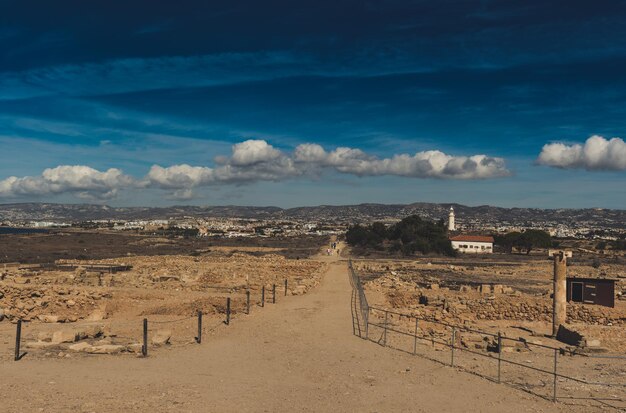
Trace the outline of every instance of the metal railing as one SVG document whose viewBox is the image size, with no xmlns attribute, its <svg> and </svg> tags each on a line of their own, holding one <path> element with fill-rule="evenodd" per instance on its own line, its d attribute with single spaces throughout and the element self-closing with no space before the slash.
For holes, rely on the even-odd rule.
<svg viewBox="0 0 626 413">
<path fill-rule="evenodd" d="M 356 317 L 357 324 L 360 331 L 362 325 L 365 332 L 365 337 L 368 337 L 369 315 L 369 306 L 360 278 L 356 273 L 353 267 L 351 258 L 348 263 L 351 284 L 353 288 L 353 300 L 354 304 L 361 316 L 360 318 Z"/>
<path fill-rule="evenodd" d="M 589 360 L 596 359 L 593 355 L 581 354 L 566 348 L 556 347 L 521 338 L 507 337 L 499 333 L 492 333 L 459 325 L 450 324 L 433 318 L 421 317 L 369 305 L 359 276 L 350 261 L 349 266 L 350 279 L 353 290 L 353 320 L 360 327 L 354 329 L 355 335 L 372 342 L 416 355 L 469 372 L 498 383 L 504 383 L 552 401 L 579 400 L 595 401 L 603 406 L 618 409 L 626 409 L 626 383 L 594 381 L 561 373 L 559 369 L 563 367 L 562 356 L 583 357 Z M 546 395 L 533 390 L 530 385 L 522 383 L 505 383 L 502 378 L 503 365 L 508 365 L 520 371 L 529 371 L 552 378 L 550 384 L 544 384 L 543 389 L 551 385 L 551 395 Z M 457 351 L 495 361 L 498 373 L 493 377 L 483 374 L 476 368 L 466 369 L 455 360 L 458 356 Z M 547 356 L 543 366 L 536 367 L 515 359 L 513 355 L 505 356 L 506 343 L 513 343 L 513 348 L 539 349 Z M 600 387 L 606 391 L 596 391 L 588 396 L 570 396 L 558 393 L 559 381 L 573 383 L 586 387 Z M 489 342 L 484 351 L 468 348 L 459 343 L 462 333 L 469 333 L 479 335 Z M 442 360 L 418 353 L 418 344 L 426 344 L 438 349 L 448 348 L 450 352 L 448 360 Z M 389 342 L 392 334 L 404 338 L 404 346 L 395 346 Z M 404 318 L 411 331 L 389 321 L 393 316 L 401 322 Z M 621 395 L 607 394 L 607 389 L 618 390 Z M 620 356 L 604 356 L 612 360 L 624 358 Z M 626 377 L 626 368 L 622 374 Z"/>
</svg>

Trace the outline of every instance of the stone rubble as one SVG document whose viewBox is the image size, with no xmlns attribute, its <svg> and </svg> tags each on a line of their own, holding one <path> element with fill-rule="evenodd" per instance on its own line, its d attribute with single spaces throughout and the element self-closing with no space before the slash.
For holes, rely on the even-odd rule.
<svg viewBox="0 0 626 413">
<path fill-rule="evenodd" d="M 434 319 L 460 322 L 476 320 L 496 320 L 539 321 L 550 322 L 552 318 L 552 301 L 548 295 L 535 296 L 521 293 L 508 286 L 497 284 L 480 284 L 476 287 L 465 285 L 455 290 L 432 283 L 425 288 L 398 275 L 388 274 L 365 283 L 366 294 L 384 295 L 390 307 L 407 309 Z M 579 322 L 594 325 L 626 325 L 626 315 L 623 309 L 569 303 L 567 311 L 569 322 Z"/>
<path fill-rule="evenodd" d="M 112 294 L 69 287 L 48 287 L 28 285 L 16 285 L 0 284 L 0 307 L 2 314 L 0 321 L 5 318 L 12 321 L 19 319 L 26 321 L 38 320 L 45 323 L 68 322 L 74 322 L 85 317 L 98 306 L 98 302 L 104 298 L 110 298 Z"/>
</svg>

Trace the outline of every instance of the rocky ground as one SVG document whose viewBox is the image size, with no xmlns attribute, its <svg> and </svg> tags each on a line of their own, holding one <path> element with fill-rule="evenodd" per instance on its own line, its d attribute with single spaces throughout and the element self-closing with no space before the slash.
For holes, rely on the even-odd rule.
<svg viewBox="0 0 626 413">
<path fill-rule="evenodd" d="M 355 262 L 355 269 L 366 278 L 365 288 L 371 304 L 434 320 L 482 328 L 501 321 L 508 325 L 523 324 L 528 328 L 547 332 L 551 330 L 552 311 L 551 288 L 552 263 L 546 260 L 530 259 L 525 263 L 510 264 L 506 256 L 493 257 L 486 260 L 480 256 L 472 262 L 470 258 L 464 257 L 457 260 L 427 260 L 405 261 L 381 260 L 373 261 L 363 260 Z M 587 265 L 569 265 L 567 275 L 580 276 L 608 276 L 618 279 L 616 308 L 589 305 L 573 304 L 568 305 L 568 322 L 588 332 L 600 335 L 604 338 L 603 345 L 608 350 L 619 352 L 626 351 L 626 343 L 623 339 L 626 326 L 626 301 L 620 299 L 624 288 L 624 265 L 609 263 L 597 268 Z"/>
<path fill-rule="evenodd" d="M 552 339 L 551 261 L 530 258 L 525 262 L 512 264 L 503 256 L 487 258 L 429 259 L 407 260 L 354 260 L 353 266 L 362 278 L 369 305 L 374 308 L 370 314 L 370 337 L 376 341 L 411 352 L 426 346 L 425 354 L 449 363 L 452 326 L 457 326 L 456 346 L 476 354 L 459 352 L 468 370 L 490 378 L 494 377 L 494 358 L 498 357 L 497 333 L 503 337 L 502 358 L 527 366 L 553 371 L 554 351 L 544 346 L 560 349 L 559 373 L 595 382 L 626 383 L 626 301 L 620 299 L 624 290 L 624 268 L 622 264 L 604 263 L 598 268 L 580 263 L 568 266 L 568 275 L 618 278 L 615 308 L 569 303 L 567 326 L 576 337 L 571 343 Z M 516 371 L 510 368 L 506 376 L 523 387 L 550 397 L 549 375 L 531 370 Z M 560 391 L 569 396 L 597 394 L 598 388 L 564 379 Z M 618 387 L 607 391 L 625 397 L 623 387 Z M 413 316 L 419 319 L 417 328 Z"/>
<path fill-rule="evenodd" d="M 143 318 L 148 319 L 148 351 L 163 357 L 176 377 L 175 385 L 185 380 L 187 370 L 204 378 L 221 354 L 230 354 L 230 360 L 250 359 L 250 365 L 234 363 L 243 384 L 251 368 L 263 384 L 271 367 L 265 361 L 278 360 L 288 351 L 288 361 L 276 376 L 270 375 L 274 392 L 285 387 L 284 376 L 304 377 L 302 371 L 317 371 L 313 384 L 324 382 L 332 370 L 335 384 L 354 381 L 347 391 L 364 393 L 363 386 L 378 386 L 397 400 L 378 403 L 378 411 L 392 411 L 395 402 L 407 407 L 410 396 L 393 393 L 403 381 L 385 369 L 400 358 L 381 353 L 375 345 L 352 339 L 347 329 L 349 287 L 344 266 L 335 256 L 317 256 L 311 259 L 289 258 L 289 254 L 277 254 L 278 246 L 222 246 L 196 251 L 192 254 L 136 255 L 84 260 L 72 259 L 57 260 L 54 266 L 19 264 L 0 266 L 0 357 L 4 363 L 12 360 L 17 319 L 22 319 L 22 360 L 11 367 L 28 363 L 46 376 L 55 371 L 80 370 L 84 365 L 112 366 L 108 378 L 114 384 L 127 373 L 111 360 L 122 358 L 134 363 L 142 350 Z M 455 362 L 475 373 L 493 380 L 496 357 L 493 333 L 501 332 L 505 342 L 500 353 L 506 360 L 551 372 L 554 354 L 542 345 L 574 349 L 545 336 L 550 331 L 549 298 L 551 262 L 531 257 L 525 265 L 493 257 L 485 259 L 356 260 L 354 266 L 363 277 L 370 305 L 420 317 L 419 343 L 411 335 L 388 332 L 374 325 L 370 329 L 370 339 L 386 345 L 449 363 L 451 332 L 444 322 L 477 330 L 458 332 L 456 345 L 476 353 L 458 352 Z M 623 355 L 626 341 L 623 300 L 615 310 L 577 305 L 570 308 L 569 319 L 584 336 L 585 357 L 575 357 L 565 350 L 559 357 L 559 373 L 601 382 L 625 382 L 626 366 L 624 359 L 595 357 Z M 272 313 L 271 330 L 251 330 L 224 344 L 219 355 L 212 349 L 195 360 L 184 354 L 198 351 L 198 311 L 203 312 L 202 342 L 213 343 L 228 332 L 225 322 L 227 297 L 231 299 L 231 310 L 234 324 L 278 309 L 270 303 L 274 284 L 278 303 L 285 302 L 291 309 L 289 314 Z M 547 397 L 551 395 L 552 376 L 514 368 L 507 364 L 503 367 L 504 382 Z M 409 333 L 415 332 L 414 319 L 373 309 L 371 322 Z M 621 276 L 622 264 L 604 263 L 599 268 L 583 265 L 570 265 L 570 273 Z M 19 397 L 12 402 L 10 412 L 27 406 L 31 388 L 43 389 L 34 376 L 24 376 L 32 385 L 15 384 Z M 559 379 L 560 396 L 599 394 L 593 386 Z M 136 398 L 137 394 L 129 387 L 109 393 L 108 406 L 117 411 L 128 411 L 130 398 L 117 399 L 118 391 Z M 457 388 L 468 379 L 429 372 L 444 384 L 436 388 Z M 319 403 L 329 391 L 317 392 L 306 383 L 299 390 L 320 398 L 309 402 L 331 412 L 333 404 Z M 480 403 L 471 397 L 478 390 L 484 396 L 494 393 L 478 384 L 465 394 L 477 410 Z M 505 410 L 516 393 L 508 395 L 486 411 Z M 81 403 L 74 393 L 66 401 L 54 396 L 58 406 L 73 407 Z M 365 378 L 363 382 L 344 375 L 346 361 Z M 178 400 L 176 391 L 167 397 L 200 412 L 202 403 Z M 92 392 L 88 385 L 65 379 L 64 387 Z M 373 349 L 366 348 L 363 360 L 353 360 L 354 354 L 369 344 Z M 250 292 L 252 317 L 247 317 L 246 292 Z M 444 400 L 432 401 L 427 411 L 434 411 Z M 411 381 L 415 386 L 424 379 L 419 371 Z M 265 313 L 260 311 L 262 290 L 265 289 Z M 611 389 L 611 398 L 622 396 L 621 389 Z M 409 377 L 410 367 L 399 370 L 403 377 Z M 146 404 L 137 403 L 136 410 L 149 410 Z M 379 356 L 386 359 L 370 372 Z M 141 375 L 119 383 L 135 383 Z M 387 375 L 384 380 L 371 379 L 377 374 Z M 543 405 L 539 411 L 551 411 L 551 405 Z M 211 390 L 222 381 L 213 378 Z M 37 406 L 45 404 L 43 398 L 37 398 Z M 396 387 L 384 384 L 397 379 Z M 338 349 L 352 347 L 345 355 Z M 220 405 L 232 407 L 232 399 Z M 346 398 L 338 393 L 335 403 Z M 244 345 L 246 350 L 229 352 Z M 180 347 L 187 351 L 167 352 Z M 209 364 L 199 368 L 200 359 Z M 459 412 L 460 403 L 450 410 Z M 320 363 L 326 367 L 315 370 Z"/>
<path fill-rule="evenodd" d="M 10 331 L 9 324 L 23 319 L 23 344 L 30 357 L 67 357 L 77 353 L 140 353 L 141 347 L 143 317 L 148 319 L 152 346 L 168 344 L 181 345 L 193 343 L 197 334 L 197 313 L 202 311 L 205 330 L 220 326 L 225 320 L 229 298 L 232 318 L 247 311 L 247 291 L 252 307 L 260 305 L 264 288 L 266 303 L 272 302 L 274 287 L 279 300 L 286 295 L 301 295 L 318 285 L 326 265 L 316 260 L 286 258 L 275 253 L 275 248 L 249 247 L 242 252 L 239 247 L 222 247 L 216 250 L 192 256 L 185 255 L 129 256 L 111 259 L 91 260 L 56 260 L 56 266 L 22 265 L 15 264 L 0 267 L 0 326 L 5 326 L 2 330 Z M 125 270 L 107 271 L 108 264 Z M 3 345 L 8 348 L 12 343 L 8 339 Z"/>
<path fill-rule="evenodd" d="M 176 345 L 150 348 L 150 356 L 146 358 L 98 355 L 65 351 L 62 360 L 57 353 L 42 359 L 28 355 L 21 361 L 3 363 L 5 377 L 11 377 L 0 389 L 3 412 L 35 411 L 50 412 L 80 411 L 87 412 L 170 411 L 203 412 L 239 411 L 244 412 L 461 412 L 466 411 L 499 412 L 505 411 L 578 413 L 602 410 L 583 401 L 554 403 L 515 389 L 508 371 L 504 371 L 502 385 L 402 352 L 395 351 L 355 337 L 349 308 L 351 292 L 346 263 L 338 261 L 336 256 L 322 256 L 317 259 L 328 269 L 319 287 L 302 296 L 281 297 L 277 305 L 268 305 L 263 309 L 255 308 L 250 316 L 238 316 L 229 327 L 222 326 L 205 334 L 201 345 L 187 345 L 182 352 Z M 115 344 L 100 344 L 101 337 L 83 339 L 88 352 L 112 350 Z M 8 337 L 2 326 L 15 327 L 9 323 L 0 324 L 0 337 Z M 82 334 L 97 335 L 98 330 L 85 330 Z M 40 324 L 57 328 L 60 324 Z"/>
</svg>

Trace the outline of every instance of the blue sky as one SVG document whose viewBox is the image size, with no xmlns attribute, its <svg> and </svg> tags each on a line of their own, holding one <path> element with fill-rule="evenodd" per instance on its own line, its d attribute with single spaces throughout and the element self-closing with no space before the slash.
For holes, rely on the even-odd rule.
<svg viewBox="0 0 626 413">
<path fill-rule="evenodd" d="M 626 197 L 626 145 L 623 140 L 626 115 L 626 1 L 565 2 L 513 1 L 385 1 L 179 2 L 175 3 L 127 1 L 123 3 L 71 1 L 43 2 L 0 0 L 0 202 L 103 202 L 113 205 L 228 204 L 289 206 L 360 203 L 456 202 L 473 205 L 624 208 Z"/>
</svg>

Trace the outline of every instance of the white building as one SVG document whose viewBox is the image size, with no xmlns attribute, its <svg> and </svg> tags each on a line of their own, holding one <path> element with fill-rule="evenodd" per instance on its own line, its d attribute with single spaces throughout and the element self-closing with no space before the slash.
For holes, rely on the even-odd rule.
<svg viewBox="0 0 626 413">
<path fill-rule="evenodd" d="M 451 231 L 455 231 L 455 216 L 453 207 L 450 207 L 449 217 L 448 226 L 448 230 Z"/>
<path fill-rule="evenodd" d="M 480 253 L 484 254 L 489 253 L 493 253 L 493 245 L 494 241 L 493 237 L 489 236 L 467 235 L 460 235 L 449 238 L 453 248 L 463 253 Z"/>
</svg>

